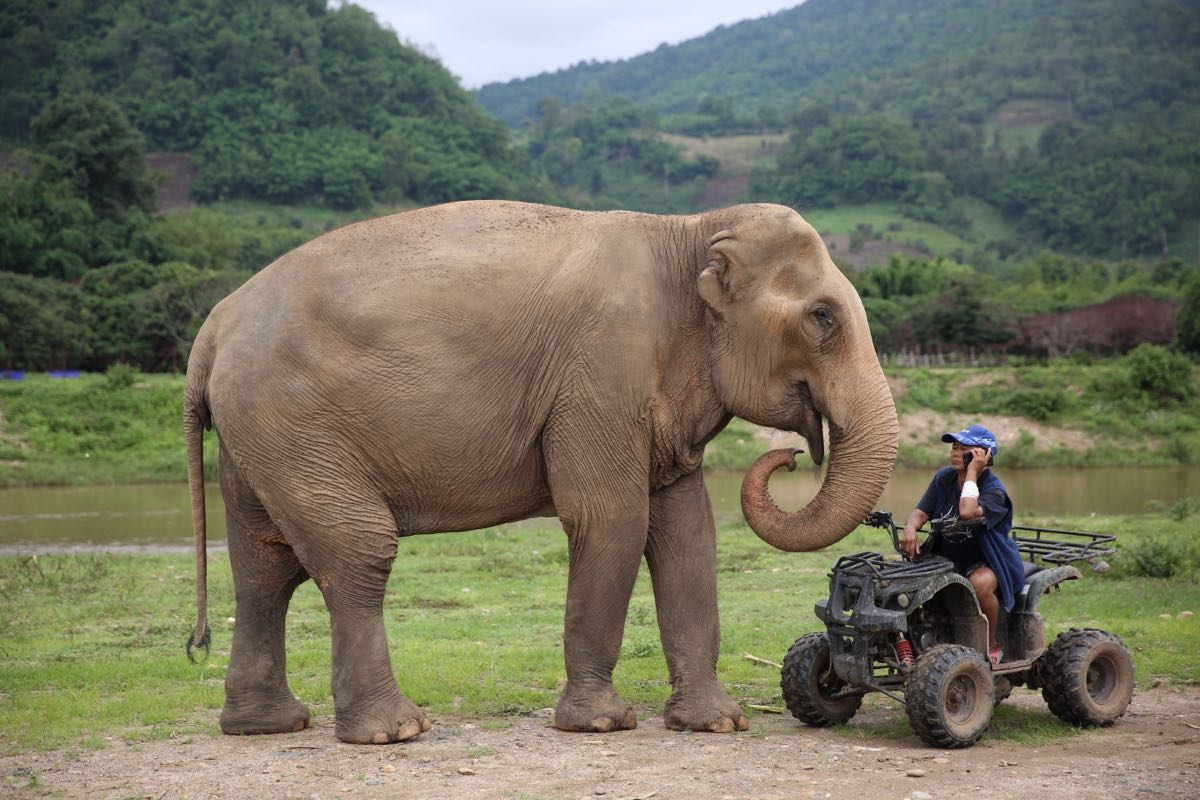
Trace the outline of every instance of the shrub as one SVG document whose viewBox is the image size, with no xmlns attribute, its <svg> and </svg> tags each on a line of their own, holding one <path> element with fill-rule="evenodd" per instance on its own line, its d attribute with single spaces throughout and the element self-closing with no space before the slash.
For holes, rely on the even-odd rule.
<svg viewBox="0 0 1200 800">
<path fill-rule="evenodd" d="M 138 372 L 136 368 L 129 364 L 119 362 L 109 366 L 105 372 L 104 377 L 104 386 L 108 389 L 122 389 L 131 387 L 137 378 Z"/>
<path fill-rule="evenodd" d="M 1132 559 L 1130 570 L 1136 576 L 1156 578 L 1168 578 L 1175 575 L 1186 555 L 1183 547 L 1167 540 L 1155 539 L 1139 540 L 1121 552 Z"/>
<path fill-rule="evenodd" d="M 1169 508 L 1166 513 L 1172 519 L 1180 522 L 1195 514 L 1200 511 L 1200 502 L 1191 497 L 1185 497 Z"/>
<path fill-rule="evenodd" d="M 1192 373 L 1193 367 L 1191 360 L 1184 355 L 1173 352 L 1161 346 L 1143 343 L 1129 353 L 1122 361 L 1128 372 L 1130 387 L 1160 401 L 1184 402 L 1195 395 L 1195 381 Z"/>
</svg>

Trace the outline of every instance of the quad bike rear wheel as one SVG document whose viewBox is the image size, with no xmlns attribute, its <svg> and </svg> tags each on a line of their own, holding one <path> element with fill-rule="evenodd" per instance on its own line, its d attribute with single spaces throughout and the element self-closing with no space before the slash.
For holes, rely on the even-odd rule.
<svg viewBox="0 0 1200 800">
<path fill-rule="evenodd" d="M 862 703 L 862 693 L 834 696 L 847 689 L 847 685 L 838 678 L 832 668 L 828 636 L 824 633 L 810 633 L 796 640 L 783 661 L 781 688 L 785 703 L 794 717 L 810 725 L 823 727 L 844 723 L 853 717 Z"/>
<path fill-rule="evenodd" d="M 985 657 L 975 649 L 961 645 L 941 644 L 928 649 L 918 658 L 914 669 L 908 674 L 905 684 L 905 698 L 907 714 L 912 728 L 923 741 L 936 747 L 959 748 L 970 746 L 980 739 L 990 723 L 994 702 L 994 679 Z"/>
<path fill-rule="evenodd" d="M 1104 631 L 1093 629 L 1074 629 L 1060 634 L 1035 664 L 1044 699 L 1052 712 L 1063 721 L 1080 726 L 1108 726 L 1124 714 L 1131 700 L 1134 686 L 1134 667 L 1130 653 L 1120 638 Z"/>
</svg>

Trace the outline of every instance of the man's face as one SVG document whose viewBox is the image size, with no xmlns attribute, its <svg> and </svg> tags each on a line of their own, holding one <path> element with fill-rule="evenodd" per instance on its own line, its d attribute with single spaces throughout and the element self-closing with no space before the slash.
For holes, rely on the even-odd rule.
<svg viewBox="0 0 1200 800">
<path fill-rule="evenodd" d="M 965 453 L 970 451 L 972 447 L 966 446 L 956 441 L 951 443 L 950 458 L 950 466 L 956 470 L 964 468 L 963 457 Z"/>
</svg>

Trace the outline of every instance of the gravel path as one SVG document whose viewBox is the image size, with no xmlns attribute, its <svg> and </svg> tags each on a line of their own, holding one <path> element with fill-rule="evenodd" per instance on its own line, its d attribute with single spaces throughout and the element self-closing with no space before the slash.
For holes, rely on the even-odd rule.
<svg viewBox="0 0 1200 800">
<path fill-rule="evenodd" d="M 1038 798 L 1122 799 L 1200 798 L 1200 687 L 1154 689 L 1137 693 L 1127 715 L 1111 728 L 1087 731 L 1047 746 L 1036 747 L 984 739 L 974 748 L 950 752 L 928 748 L 912 736 L 901 739 L 870 738 L 856 722 L 877 723 L 903 714 L 902 709 L 879 701 L 866 704 L 854 722 L 839 730 L 811 729 L 784 715 L 756 716 L 747 735 L 673 733 L 644 709 L 638 730 L 605 735 L 565 734 L 550 728 L 548 709 L 533 716 L 478 720 L 461 717 L 435 717 L 433 729 L 410 743 L 377 747 L 343 745 L 334 738 L 332 716 L 317 717 L 314 728 L 297 734 L 247 738 L 195 735 L 131 744 L 115 739 L 103 750 L 74 749 L 0 757 L 0 796 L 12 798 L 254 798 L 260 800 L 359 798 L 587 798 L 591 800 L 703 798 L 831 798 L 923 800 L 977 796 L 995 800 Z M 1030 711 L 1044 708 L 1038 694 L 1020 688 L 1007 703 Z"/>
</svg>

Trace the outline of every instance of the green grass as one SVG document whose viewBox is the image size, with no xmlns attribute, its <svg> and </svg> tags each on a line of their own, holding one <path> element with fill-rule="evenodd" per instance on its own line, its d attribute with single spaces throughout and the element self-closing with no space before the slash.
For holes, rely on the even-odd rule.
<svg viewBox="0 0 1200 800">
<path fill-rule="evenodd" d="M 887 368 L 886 373 L 900 389 L 896 408 L 901 415 L 930 410 L 944 415 L 975 418 L 1002 417 L 1033 420 L 1049 429 L 1072 430 L 1086 435 L 1071 447 L 1047 445 L 1028 432 L 1004 453 L 1006 467 L 1046 466 L 1153 466 L 1200 463 L 1200 404 L 1194 366 L 1182 358 L 1179 369 L 1162 379 L 1167 389 L 1181 389 L 1179 397 L 1138 384 L 1135 354 L 1123 357 L 1089 363 L 1065 359 L 1044 364 L 1014 362 L 1013 366 L 989 368 L 955 367 L 921 368 Z M 935 466 L 944 463 L 944 447 L 938 442 L 901 445 L 900 463 L 909 466 Z"/>
<path fill-rule="evenodd" d="M 209 598 L 215 648 L 206 663 L 189 664 L 182 651 L 194 617 L 194 570 L 188 555 L 113 555 L 12 557 L 0 558 L 0 750 L 103 747 L 110 736 L 149 740 L 173 735 L 215 734 L 235 613 L 228 558 L 218 554 L 210 560 Z M 562 620 L 566 580 L 566 540 L 560 531 L 502 528 L 482 532 L 402 539 L 388 589 L 385 616 L 393 662 L 402 689 L 433 715 L 470 715 L 502 727 L 505 717 L 553 706 L 563 685 Z M 780 706 L 778 672 L 743 659 L 744 652 L 779 661 L 796 637 L 820 627 L 811 606 L 827 589 L 826 574 L 837 554 L 880 547 L 880 532 L 861 528 L 829 550 L 811 554 L 785 554 L 768 547 L 742 526 L 719 531 L 719 580 L 722 632 L 719 677 L 741 703 Z M 1133 651 L 1140 685 L 1196 682 L 1193 654 L 1200 648 L 1200 621 L 1180 618 L 1178 612 L 1200 608 L 1200 586 L 1195 568 L 1167 579 L 1136 578 L 1118 556 L 1110 575 L 1088 575 L 1042 601 L 1049 635 L 1073 625 L 1102 627 L 1123 637 Z M 660 712 L 669 692 L 649 579 L 643 567 L 630 606 L 616 682 L 618 690 L 645 715 Z M 317 589 L 309 582 L 296 591 L 288 617 L 288 667 L 292 690 L 318 714 L 331 714 L 329 620 Z M 1142 537 L 1197 539 L 1189 521 L 1151 515 L 1097 520 L 1054 520 L 1059 524 L 1116 529 L 1130 545 Z M 1001 710 L 996 735 L 1037 742 L 1069 734 L 1071 729 L 1051 719 Z M 899 708 L 882 730 L 849 726 L 846 736 L 907 734 Z"/>
<path fill-rule="evenodd" d="M 1062 358 L 1048 364 L 1015 362 L 1005 367 L 888 368 L 887 373 L 903 390 L 896 402 L 901 415 L 928 409 L 949 416 L 1030 418 L 1049 428 L 1082 431 L 1093 443 L 1067 449 L 1031 439 L 1006 448 L 1006 466 L 1138 466 L 1200 463 L 1200 392 L 1184 398 L 1160 397 L 1134 384 L 1131 357 L 1086 363 Z M 131 387 L 94 373 L 75 380 L 52 379 L 43 374 L 28 374 L 22 382 L 0 381 L 0 487 L 183 481 L 186 471 L 181 419 L 182 375 L 136 375 Z M 763 451 L 764 444 L 751 425 L 735 418 L 707 449 L 705 463 L 709 468 L 745 468 Z M 937 442 L 901 446 L 900 463 L 906 466 L 941 466 L 945 459 L 944 447 Z M 205 437 L 206 476 L 215 478 L 216 438 L 210 431 Z"/>
<path fill-rule="evenodd" d="M 22 381 L 0 381 L 0 414 L 4 415 L 0 430 L 0 486 L 129 483 L 183 480 L 186 476 L 186 461 L 182 435 L 182 398 L 184 379 L 178 375 L 139 375 L 132 386 L 113 385 L 103 374 L 86 374 L 78 379 L 52 379 L 45 374 L 27 374 Z M 210 476 L 216 475 L 216 436 L 206 435 L 206 467 Z"/>
<path fill-rule="evenodd" d="M 973 247 L 967 240 L 931 223 L 911 219 L 901 214 L 894 204 L 876 203 L 860 206 L 844 206 L 832 209 L 810 208 L 801 210 L 806 220 L 824 235 L 850 234 L 861 224 L 869 225 L 886 240 L 903 244 L 922 247 L 933 253 L 943 254 L 969 250 Z M 888 230 L 898 225 L 900 229 Z"/>
</svg>

